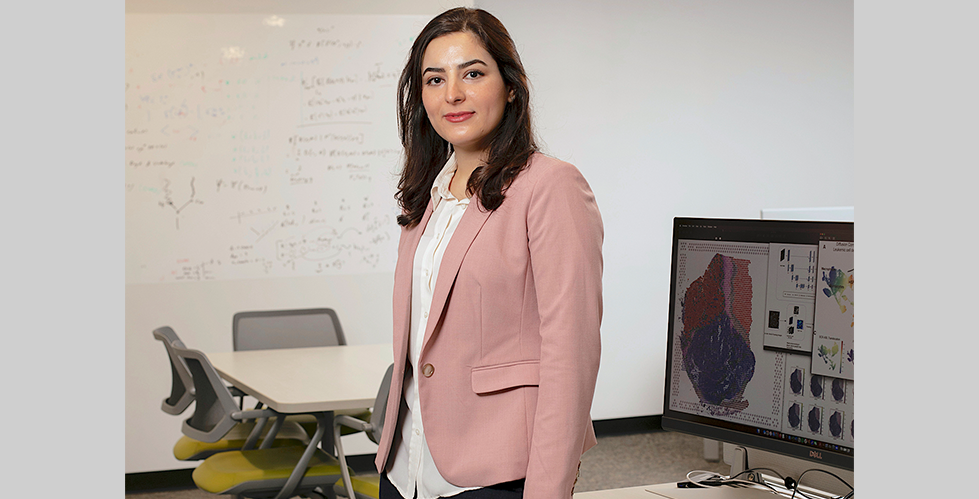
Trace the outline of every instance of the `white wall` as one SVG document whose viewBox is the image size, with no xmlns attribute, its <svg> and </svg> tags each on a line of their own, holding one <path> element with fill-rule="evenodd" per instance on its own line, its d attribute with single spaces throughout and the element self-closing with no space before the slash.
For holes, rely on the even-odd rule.
<svg viewBox="0 0 979 499">
<path fill-rule="evenodd" d="M 577 165 L 593 187 L 605 222 L 603 356 L 592 414 L 597 419 L 662 414 L 672 218 L 676 216 L 758 218 L 762 208 L 799 208 L 854 205 L 853 5 L 852 1 L 711 0 L 612 0 L 599 2 L 576 0 L 477 0 L 477 5 L 499 17 L 514 38 L 533 84 L 538 131 L 548 153 Z"/>
</svg>

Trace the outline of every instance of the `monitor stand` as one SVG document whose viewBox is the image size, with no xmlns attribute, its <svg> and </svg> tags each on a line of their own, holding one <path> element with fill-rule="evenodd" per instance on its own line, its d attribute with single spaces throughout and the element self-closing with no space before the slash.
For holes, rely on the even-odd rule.
<svg viewBox="0 0 979 499">
<path fill-rule="evenodd" d="M 777 471 L 781 474 L 797 480 L 803 471 L 815 468 L 830 471 L 853 485 L 853 473 L 845 470 L 839 470 L 817 465 L 801 460 L 774 454 L 731 444 L 723 443 L 724 462 L 731 465 L 730 477 L 740 476 L 738 478 L 772 487 L 779 493 L 788 497 L 792 496 L 792 490 L 786 487 L 784 480 L 759 468 L 770 468 Z M 806 483 L 799 486 L 799 491 L 815 498 L 834 498 L 842 496 L 849 492 L 849 488 L 834 478 L 823 473 L 810 473 L 802 480 Z M 758 458 L 749 464 L 749 454 Z M 740 475 L 753 467 L 758 470 Z"/>
</svg>

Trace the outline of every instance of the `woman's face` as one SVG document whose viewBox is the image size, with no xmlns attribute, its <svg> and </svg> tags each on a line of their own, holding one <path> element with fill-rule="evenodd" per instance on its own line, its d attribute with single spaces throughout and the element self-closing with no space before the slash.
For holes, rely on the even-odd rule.
<svg viewBox="0 0 979 499">
<path fill-rule="evenodd" d="M 488 145 L 487 138 L 501 121 L 507 102 L 512 98 L 506 87 L 496 62 L 485 49 L 477 38 L 467 32 L 458 32 L 438 37 L 430 42 L 423 56 L 422 73 L 422 100 L 429 120 L 437 133 L 459 152 L 482 152 Z"/>
</svg>

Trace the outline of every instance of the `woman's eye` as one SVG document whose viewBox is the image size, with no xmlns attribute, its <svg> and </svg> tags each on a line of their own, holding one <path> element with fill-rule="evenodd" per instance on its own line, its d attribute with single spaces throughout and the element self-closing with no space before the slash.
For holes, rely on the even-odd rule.
<svg viewBox="0 0 979 499">
<path fill-rule="evenodd" d="M 440 77 L 432 77 L 426 82 L 430 85 L 436 85 L 440 83 L 442 81 Z"/>
<path fill-rule="evenodd" d="M 482 75 L 481 71 L 475 70 L 471 70 L 467 72 L 467 76 L 470 78 L 476 78 Z"/>
</svg>

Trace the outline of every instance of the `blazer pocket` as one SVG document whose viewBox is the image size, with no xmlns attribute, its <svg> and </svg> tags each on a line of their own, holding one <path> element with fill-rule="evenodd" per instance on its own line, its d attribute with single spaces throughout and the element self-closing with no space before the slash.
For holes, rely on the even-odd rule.
<svg viewBox="0 0 979 499">
<path fill-rule="evenodd" d="M 486 394 L 523 386 L 538 386 L 540 378 L 539 360 L 528 360 L 485 366 L 472 367 L 471 375 L 473 391 L 478 394 Z"/>
</svg>

